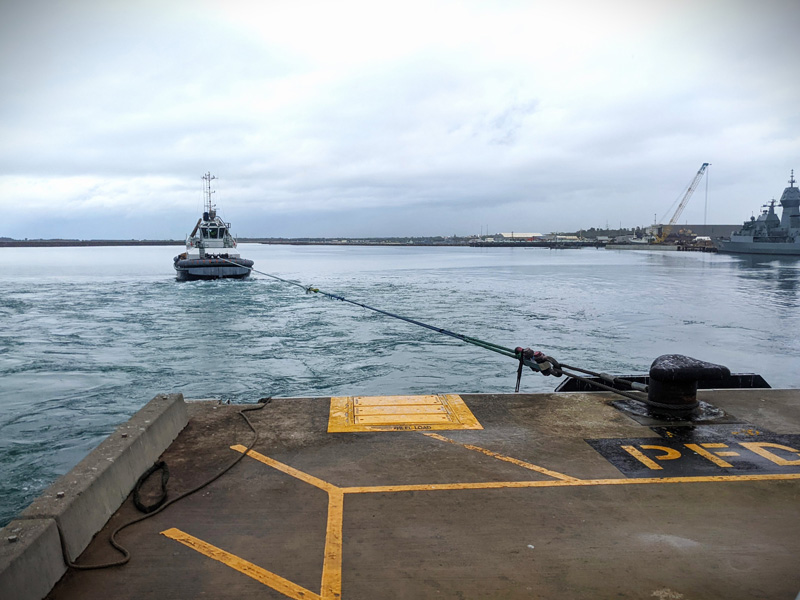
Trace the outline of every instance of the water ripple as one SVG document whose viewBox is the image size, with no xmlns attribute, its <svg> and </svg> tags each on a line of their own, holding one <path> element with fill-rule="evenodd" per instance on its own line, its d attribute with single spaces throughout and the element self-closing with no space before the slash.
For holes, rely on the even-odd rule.
<svg viewBox="0 0 800 600">
<path fill-rule="evenodd" d="M 353 306 L 301 291 L 258 275 L 246 281 L 175 282 L 171 266 L 172 248 L 1 249 L 0 270 L 4 291 L 0 303 L 0 525 L 6 522 L 51 481 L 76 463 L 109 432 L 159 392 L 181 392 L 187 397 L 252 402 L 263 396 L 512 392 L 517 365 L 512 360 Z M 735 371 L 757 371 L 776 387 L 798 387 L 795 366 L 800 350 L 795 332 L 800 324 L 800 269 L 793 262 L 750 263 L 724 256 L 702 255 L 659 256 L 648 253 L 585 250 L 542 253 L 510 249 L 484 250 L 457 248 L 338 248 L 246 246 L 242 251 L 258 268 L 394 312 L 509 347 L 520 345 L 541 349 L 567 362 L 621 374 L 643 372 L 659 354 L 678 352 L 729 365 Z M 558 381 L 528 373 L 522 382 L 524 391 L 551 391 Z M 77 263 L 67 276 L 50 260 L 57 255 L 60 263 Z"/>
</svg>

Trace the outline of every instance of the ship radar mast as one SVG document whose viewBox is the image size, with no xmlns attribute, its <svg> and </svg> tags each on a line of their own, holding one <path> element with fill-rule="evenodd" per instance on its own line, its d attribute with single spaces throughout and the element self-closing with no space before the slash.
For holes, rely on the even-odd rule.
<svg viewBox="0 0 800 600">
<path fill-rule="evenodd" d="M 215 207 L 212 202 L 212 194 L 216 192 L 211 189 L 211 181 L 217 179 L 217 177 L 210 174 L 208 171 L 202 178 L 204 182 L 204 212 L 208 214 L 210 219 L 214 219 L 216 215 Z"/>
<path fill-rule="evenodd" d="M 790 183 L 790 187 L 794 187 L 794 185 L 796 182 L 795 178 L 794 177 L 794 171 L 792 168 L 789 183 Z"/>
</svg>

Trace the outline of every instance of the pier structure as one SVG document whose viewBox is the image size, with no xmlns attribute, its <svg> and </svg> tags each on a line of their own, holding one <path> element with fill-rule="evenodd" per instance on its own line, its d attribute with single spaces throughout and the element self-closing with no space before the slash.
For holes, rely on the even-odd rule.
<svg viewBox="0 0 800 600">
<path fill-rule="evenodd" d="M 697 400 L 712 409 L 703 418 L 661 419 L 624 410 L 614 394 L 591 392 L 539 394 L 435 394 L 415 396 L 345 396 L 330 398 L 276 398 L 248 416 L 260 437 L 249 452 L 253 436 L 239 414 L 242 406 L 186 401 L 178 394 L 159 396 L 3 530 L 0 539 L 0 590 L 10 598 L 89 599 L 165 597 L 333 599 L 398 598 L 795 598 L 800 590 L 800 390 L 700 389 Z M 59 526 L 69 559 L 85 565 L 118 560 L 119 554 L 107 543 L 111 532 L 127 521 L 141 516 L 124 490 L 159 456 L 169 467 L 168 491 L 173 497 L 210 478 L 235 457 L 243 459 L 203 489 L 119 533 L 118 540 L 132 555 L 123 567 L 89 571 L 66 569 L 59 544 Z"/>
</svg>

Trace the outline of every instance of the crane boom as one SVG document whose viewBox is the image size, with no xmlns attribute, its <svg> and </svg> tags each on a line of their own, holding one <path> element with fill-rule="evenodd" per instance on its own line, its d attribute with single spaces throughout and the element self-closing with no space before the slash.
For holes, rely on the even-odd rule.
<svg viewBox="0 0 800 600">
<path fill-rule="evenodd" d="M 667 225 L 663 227 L 662 232 L 657 238 L 657 242 L 661 243 L 668 237 L 672 228 L 682 213 L 688 203 L 688 202 L 698 185 L 706 169 L 710 163 L 703 163 L 691 182 L 675 212 Z"/>
</svg>

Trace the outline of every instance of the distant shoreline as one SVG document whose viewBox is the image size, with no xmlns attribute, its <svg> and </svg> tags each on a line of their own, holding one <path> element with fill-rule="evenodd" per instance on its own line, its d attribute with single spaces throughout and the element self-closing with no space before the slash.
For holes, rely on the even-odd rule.
<svg viewBox="0 0 800 600">
<path fill-rule="evenodd" d="M 379 246 L 408 247 L 523 247 L 558 248 L 603 247 L 605 243 L 594 241 L 531 241 L 527 240 L 487 242 L 466 238 L 377 238 L 355 239 L 307 238 L 239 238 L 238 243 L 251 243 L 269 245 Z M 62 239 L 40 240 L 18 240 L 0 239 L 0 247 L 113 247 L 136 246 L 184 246 L 185 242 L 181 240 L 66 240 Z"/>
<path fill-rule="evenodd" d="M 238 243 L 251 243 L 271 245 L 329 245 L 344 246 L 348 245 L 369 246 L 469 246 L 470 242 L 466 239 L 435 240 L 425 239 L 419 239 L 403 238 L 403 240 L 374 238 L 366 239 L 351 239 L 345 240 L 317 238 L 238 238 Z M 7 247 L 109 247 L 132 246 L 185 246 L 185 240 L 69 240 L 65 239 L 29 240 L 0 239 L 0 248 Z"/>
<path fill-rule="evenodd" d="M 589 241 L 532 241 L 528 240 L 488 242 L 467 238 L 372 238 L 352 239 L 316 238 L 239 238 L 239 244 L 257 244 L 291 246 L 393 246 L 397 247 L 430 246 L 448 246 L 498 248 L 581 248 L 587 246 L 599 248 L 605 246 L 605 242 Z M 44 248 L 122 246 L 182 246 L 186 243 L 182 240 L 11 240 L 7 239 L 0 239 L 0 248 Z"/>
<path fill-rule="evenodd" d="M 513 234 L 495 234 L 489 237 L 477 236 L 406 236 L 349 238 L 341 237 L 254 238 L 241 236 L 237 242 L 270 245 L 375 246 L 392 246 L 397 247 L 430 246 L 483 247 L 490 248 L 509 247 L 562 248 L 589 247 L 602 247 L 615 238 L 639 235 L 641 229 L 599 229 L 592 228 L 569 232 L 552 233 L 542 238 L 514 238 Z M 85 247 L 142 246 L 185 246 L 185 239 L 175 240 L 97 239 L 89 240 L 67 239 L 29 239 L 21 240 L 0 236 L 0 247 Z M 681 228 L 687 230 L 687 235 L 705 235 L 713 238 L 726 237 L 739 229 L 741 225 L 696 225 L 684 224 Z"/>
<path fill-rule="evenodd" d="M 174 240 L 74 240 L 53 239 L 49 240 L 0 240 L 0 248 L 5 247 L 62 247 L 117 246 L 183 246 L 186 242 Z"/>
</svg>

